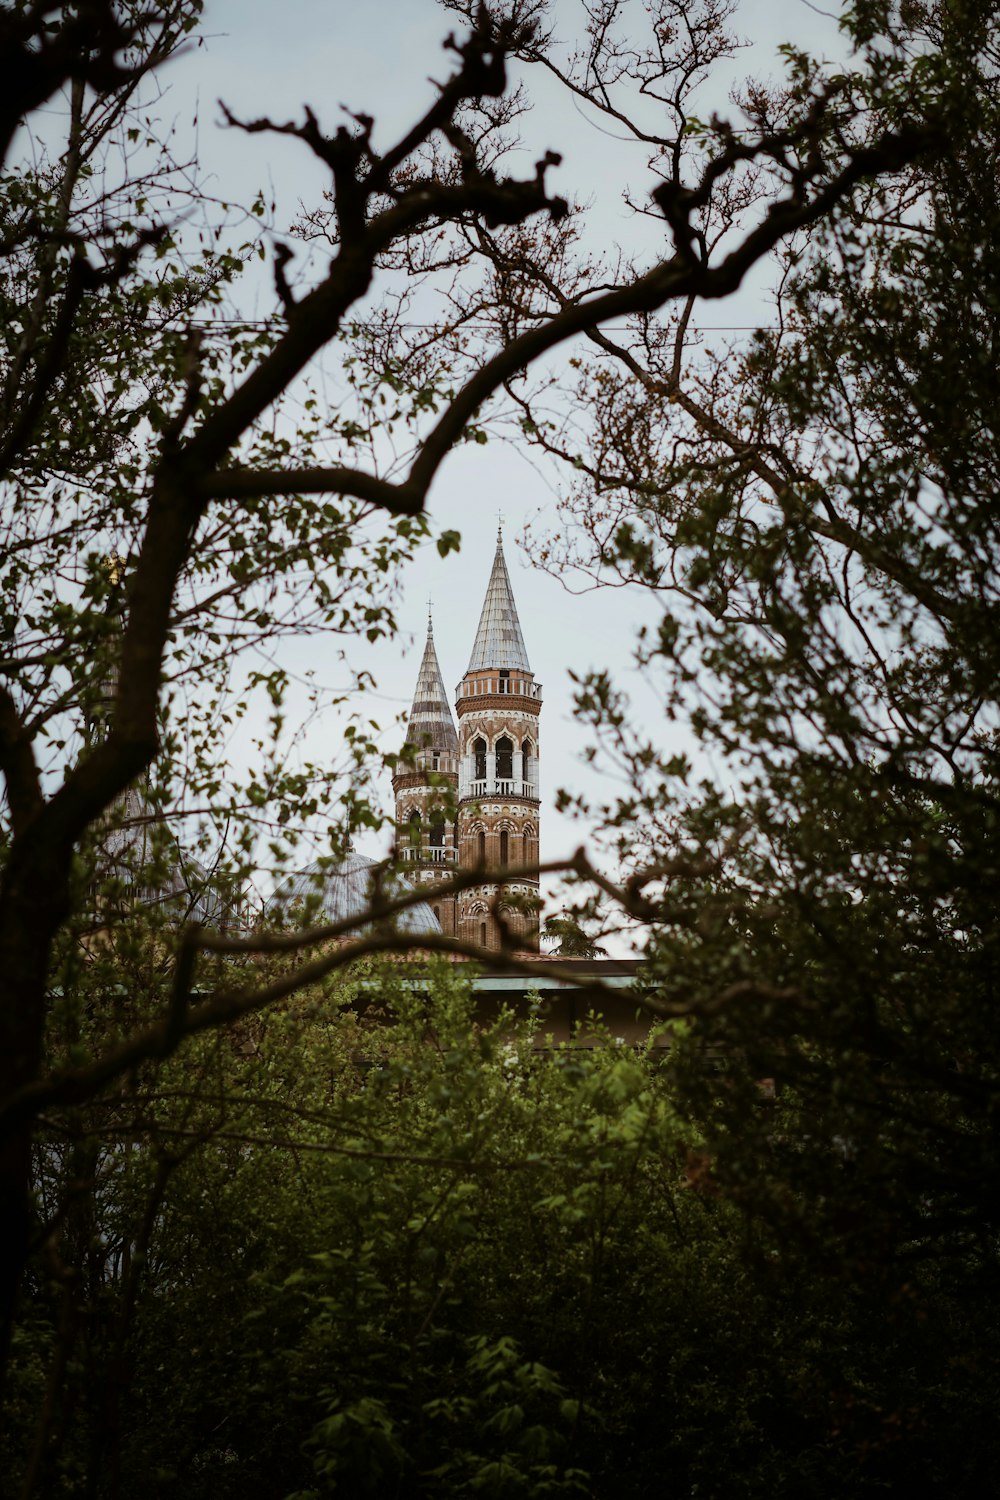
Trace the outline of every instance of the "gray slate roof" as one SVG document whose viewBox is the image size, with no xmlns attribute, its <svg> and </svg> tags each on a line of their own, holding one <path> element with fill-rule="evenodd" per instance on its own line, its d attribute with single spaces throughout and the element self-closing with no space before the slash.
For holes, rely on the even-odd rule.
<svg viewBox="0 0 1000 1500">
<path fill-rule="evenodd" d="M 503 551 L 502 536 L 498 531 L 497 548 L 476 637 L 467 672 L 488 669 L 518 668 L 530 672 L 530 666 L 528 661 Z"/>
<path fill-rule="evenodd" d="M 135 788 L 129 788 L 118 805 L 134 822 L 113 825 L 103 831 L 97 861 L 97 870 L 101 881 L 110 879 L 120 882 L 123 899 L 163 912 L 178 922 L 188 920 L 219 927 L 239 917 L 240 896 L 226 890 L 224 881 L 217 880 L 177 839 L 172 837 L 169 869 L 163 870 L 167 850 L 154 846 L 154 828 L 146 806 Z"/>
<path fill-rule="evenodd" d="M 282 882 L 265 906 L 265 913 L 273 917 L 294 918 L 297 908 L 307 908 L 310 923 L 343 921 L 366 914 L 374 883 L 375 861 L 353 852 L 337 862 L 320 860 L 289 876 Z M 392 924 L 397 931 L 415 936 L 427 933 L 440 933 L 441 927 L 429 904 L 421 901 L 397 914 Z M 384 887 L 389 894 L 402 895 L 413 888 L 403 879 L 392 875 Z"/>
<path fill-rule="evenodd" d="M 406 741 L 419 749 L 428 748 L 456 754 L 458 744 L 456 731 L 434 646 L 433 625 L 429 618 L 427 639 L 418 675 L 416 688 L 407 726 Z"/>
</svg>

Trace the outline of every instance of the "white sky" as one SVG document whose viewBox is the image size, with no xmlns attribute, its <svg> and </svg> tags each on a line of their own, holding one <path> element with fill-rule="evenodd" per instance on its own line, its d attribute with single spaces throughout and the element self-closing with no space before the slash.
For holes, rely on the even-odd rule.
<svg viewBox="0 0 1000 1500">
<path fill-rule="evenodd" d="M 409 707 L 423 644 L 428 596 L 434 599 L 435 636 L 445 682 L 450 691 L 466 668 L 492 560 L 499 511 L 504 517 L 507 557 L 529 657 L 545 693 L 542 720 L 542 858 L 553 859 L 575 848 L 586 830 L 555 813 L 552 802 L 559 784 L 601 795 L 592 771 L 577 762 L 584 734 L 572 721 L 570 672 L 605 666 L 638 694 L 639 714 L 650 729 L 660 718 L 654 693 L 630 669 L 634 626 L 656 610 L 648 596 L 622 589 L 572 596 L 554 580 L 531 569 L 516 542 L 528 520 L 538 528 L 554 517 L 559 472 L 541 473 L 525 455 L 498 443 L 464 449 L 449 458 L 432 489 L 431 511 L 436 530 L 452 527 L 463 535 L 462 553 L 442 560 L 429 545 L 406 575 L 401 611 L 402 639 L 351 651 L 352 665 L 367 667 L 379 681 L 371 713 L 385 723 Z M 209 189 L 228 201 L 249 203 L 259 186 L 277 197 L 279 226 L 293 216 L 299 203 L 315 203 L 325 183 L 323 171 L 300 142 L 268 135 L 247 136 L 219 128 L 219 97 L 240 117 L 301 118 L 302 104 L 310 102 L 328 132 L 337 126 L 341 104 L 376 117 L 376 145 L 408 127 L 433 98 L 429 78 L 442 79 L 451 66 L 440 44 L 455 22 L 431 0 L 370 0 L 363 6 L 329 0 L 207 0 L 203 40 L 162 77 L 171 90 L 160 111 L 188 128 L 197 110 L 199 153 Z M 561 105 L 550 88 L 542 97 L 530 124 L 534 154 L 547 147 L 563 152 L 564 166 L 549 177 L 553 190 L 592 196 L 598 232 L 628 244 L 629 220 L 621 203 L 624 151 L 637 189 L 644 180 L 640 160 L 609 135 L 592 133 L 579 111 Z M 803 0 L 779 6 L 756 0 L 741 10 L 736 28 L 755 43 L 734 64 L 733 75 L 779 76 L 775 44 L 790 38 L 817 51 L 838 48 L 834 23 Z M 725 302 L 708 305 L 700 321 L 707 325 L 743 325 L 770 320 L 760 281 Z M 315 725 L 307 749 L 314 759 L 322 754 L 322 735 L 339 736 L 333 715 Z M 559 6 L 560 23 L 567 33 L 581 9 L 569 0 Z M 381 858 L 386 839 L 359 840 L 360 851 Z M 274 306 L 269 283 L 259 285 L 257 313 Z M 323 648 L 313 641 L 298 660 L 316 660 Z M 725 110 L 726 84 L 710 104 Z M 401 736 L 394 730 L 385 743 L 391 749 Z"/>
</svg>

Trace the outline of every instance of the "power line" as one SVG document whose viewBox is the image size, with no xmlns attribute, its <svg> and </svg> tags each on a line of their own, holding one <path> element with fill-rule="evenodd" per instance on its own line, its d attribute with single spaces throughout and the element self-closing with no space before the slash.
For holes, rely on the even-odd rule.
<svg viewBox="0 0 1000 1500">
<path fill-rule="evenodd" d="M 252 319 L 230 318 L 201 319 L 195 318 L 181 323 L 144 329 L 145 334 L 181 335 L 192 330 L 207 333 L 241 331 L 251 332 L 266 331 L 274 326 L 275 319 Z M 495 326 L 485 321 L 470 320 L 457 325 L 441 323 L 395 322 L 389 332 L 395 330 L 411 333 L 440 333 L 444 336 L 454 332 L 488 330 Z M 712 325 L 688 323 L 683 343 L 691 341 L 687 334 L 783 332 L 791 334 L 795 331 L 780 324 L 759 322 L 745 325 Z M 637 331 L 628 325 L 599 323 L 594 325 L 606 333 L 625 334 Z M 369 330 L 374 326 L 358 319 L 355 326 Z"/>
</svg>

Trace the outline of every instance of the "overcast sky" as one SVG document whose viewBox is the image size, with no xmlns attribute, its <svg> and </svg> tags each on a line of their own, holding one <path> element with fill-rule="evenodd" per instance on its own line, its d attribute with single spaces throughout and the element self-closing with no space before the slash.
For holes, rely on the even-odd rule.
<svg viewBox="0 0 1000 1500">
<path fill-rule="evenodd" d="M 464 449 L 448 460 L 431 493 L 434 526 L 462 532 L 462 554 L 443 560 L 428 546 L 405 578 L 400 642 L 352 649 L 352 665 L 368 667 L 379 683 L 371 708 L 386 722 L 408 708 L 423 645 L 428 596 L 434 599 L 436 641 L 446 686 L 451 690 L 465 670 L 492 561 L 499 512 L 503 516 L 508 561 L 531 665 L 544 686 L 542 729 L 542 858 L 555 858 L 574 848 L 585 831 L 555 813 L 551 799 L 560 784 L 598 792 L 592 774 L 577 763 L 584 735 L 572 722 L 569 672 L 607 666 L 638 695 L 640 716 L 650 725 L 659 717 L 655 697 L 631 669 L 634 627 L 656 607 L 644 596 L 617 589 L 575 596 L 531 567 L 517 544 L 527 522 L 537 530 L 554 523 L 560 474 L 539 470 L 529 456 L 499 442 Z M 326 183 L 322 171 L 299 142 L 267 135 L 249 137 L 219 128 L 219 97 L 240 117 L 300 118 L 303 103 L 310 102 L 328 131 L 338 124 L 340 104 L 375 115 L 377 145 L 410 125 L 434 96 L 428 79 L 445 77 L 449 64 L 440 44 L 454 23 L 432 0 L 369 0 L 365 7 L 322 0 L 207 0 L 202 44 L 171 65 L 166 113 L 173 109 L 185 129 L 197 115 L 198 151 L 211 190 L 227 200 L 249 202 L 259 186 L 276 195 L 278 226 L 293 217 L 299 203 L 314 204 Z M 550 180 L 554 189 L 593 197 L 597 232 L 626 243 L 633 234 L 621 200 L 626 160 L 638 165 L 620 141 L 593 131 L 578 110 L 565 107 L 550 90 L 544 91 L 528 128 L 533 149 L 560 150 L 565 164 Z M 790 37 L 820 52 L 838 45 L 831 20 L 804 2 L 778 7 L 755 2 L 741 11 L 737 28 L 754 43 L 739 59 L 732 75 L 778 76 L 776 44 Z M 760 278 L 733 298 L 707 307 L 701 322 L 717 328 L 771 320 Z M 323 735 L 337 737 L 332 716 L 316 723 L 308 749 L 313 758 L 322 754 Z M 560 26 L 568 35 L 581 9 L 569 0 L 559 8 Z M 274 305 L 268 282 L 251 295 L 261 313 Z M 362 852 L 381 857 L 386 840 L 359 841 Z M 712 103 L 725 109 L 725 79 Z M 305 655 L 324 650 L 313 641 Z M 682 743 L 683 729 L 670 731 Z"/>
</svg>

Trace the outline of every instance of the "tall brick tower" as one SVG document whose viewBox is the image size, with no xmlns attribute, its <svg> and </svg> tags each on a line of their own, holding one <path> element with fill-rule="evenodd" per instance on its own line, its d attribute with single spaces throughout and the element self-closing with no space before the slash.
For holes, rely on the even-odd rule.
<svg viewBox="0 0 1000 1500">
<path fill-rule="evenodd" d="M 458 740 L 458 863 L 462 870 L 483 868 L 483 883 L 457 896 L 457 935 L 497 951 L 502 943 L 494 908 L 526 946 L 537 946 L 537 921 L 539 841 L 539 719 L 542 685 L 535 683 L 527 657 L 503 551 L 502 533 L 498 531 L 496 552 L 469 665 L 457 690 Z M 521 872 L 506 881 L 502 872 L 508 867 Z"/>
<path fill-rule="evenodd" d="M 405 744 L 416 752 L 413 764 L 401 763 L 393 777 L 398 854 L 417 883 L 438 883 L 452 875 L 456 867 L 458 842 L 455 809 L 458 781 L 458 740 L 435 649 L 432 620 L 429 615 L 427 638 L 409 719 Z M 427 895 L 445 936 L 456 936 L 456 897 Z"/>
</svg>

